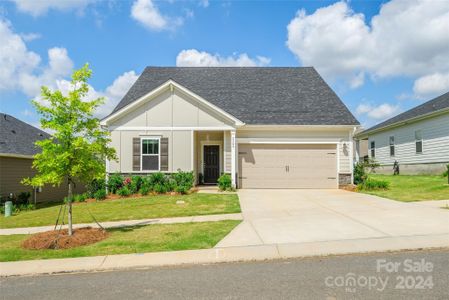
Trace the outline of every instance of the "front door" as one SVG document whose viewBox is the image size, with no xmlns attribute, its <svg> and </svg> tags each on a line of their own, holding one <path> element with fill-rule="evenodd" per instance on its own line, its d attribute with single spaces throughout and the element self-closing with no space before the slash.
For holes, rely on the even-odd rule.
<svg viewBox="0 0 449 300">
<path fill-rule="evenodd" d="M 204 184 L 213 184 L 217 183 L 217 181 L 220 175 L 219 152 L 219 145 L 204 145 L 204 151 L 203 155 L 204 159 Z"/>
</svg>

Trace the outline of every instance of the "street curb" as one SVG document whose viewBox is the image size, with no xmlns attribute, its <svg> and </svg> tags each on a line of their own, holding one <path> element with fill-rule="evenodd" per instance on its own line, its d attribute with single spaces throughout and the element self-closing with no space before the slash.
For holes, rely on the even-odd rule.
<svg viewBox="0 0 449 300">
<path fill-rule="evenodd" d="M 87 272 L 168 266 L 191 264 L 208 264 L 230 262 L 257 261 L 304 257 L 382 252 L 439 248 L 449 248 L 449 233 L 440 235 L 408 236 L 332 241 L 312 242 L 293 244 L 279 244 L 207 249 L 136 254 L 128 254 L 75 258 L 9 262 L 0 262 L 0 277 L 35 275 L 80 272 Z"/>
</svg>

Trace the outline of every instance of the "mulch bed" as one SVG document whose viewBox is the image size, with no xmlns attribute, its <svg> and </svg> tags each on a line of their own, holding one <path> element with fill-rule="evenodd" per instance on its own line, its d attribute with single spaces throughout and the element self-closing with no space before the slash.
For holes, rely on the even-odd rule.
<svg viewBox="0 0 449 300">
<path fill-rule="evenodd" d="M 66 249 L 95 243 L 107 238 L 109 234 L 104 230 L 97 228 L 86 227 L 86 228 L 73 229 L 73 235 L 71 236 L 68 235 L 68 230 L 66 229 L 60 231 L 58 230 L 39 233 L 33 235 L 22 243 L 22 247 L 26 249 L 36 250 L 45 249 Z"/>
</svg>

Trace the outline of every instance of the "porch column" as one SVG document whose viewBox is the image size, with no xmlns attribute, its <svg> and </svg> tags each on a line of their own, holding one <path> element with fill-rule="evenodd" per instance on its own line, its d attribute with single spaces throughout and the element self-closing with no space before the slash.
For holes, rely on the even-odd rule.
<svg viewBox="0 0 449 300">
<path fill-rule="evenodd" d="M 236 133 L 235 131 L 231 131 L 231 173 L 232 187 L 235 188 L 236 186 L 236 140 L 235 135 L 236 137 Z"/>
</svg>

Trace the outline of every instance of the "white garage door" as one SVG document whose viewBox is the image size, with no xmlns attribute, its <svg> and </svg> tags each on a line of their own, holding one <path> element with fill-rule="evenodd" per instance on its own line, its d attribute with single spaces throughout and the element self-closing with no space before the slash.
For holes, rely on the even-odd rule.
<svg viewBox="0 0 449 300">
<path fill-rule="evenodd" d="M 329 144 L 305 145 L 277 145 L 259 144 L 239 144 L 238 152 L 239 154 L 239 188 L 338 188 L 337 175 L 337 164 L 336 145 Z"/>
</svg>

